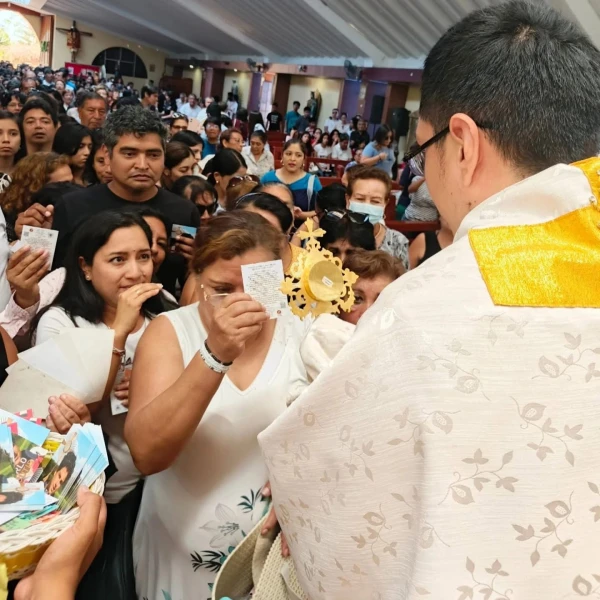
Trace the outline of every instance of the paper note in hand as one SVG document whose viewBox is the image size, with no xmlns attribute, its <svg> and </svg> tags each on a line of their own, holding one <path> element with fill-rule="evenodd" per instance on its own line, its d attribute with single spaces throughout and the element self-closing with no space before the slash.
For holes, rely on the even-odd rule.
<svg viewBox="0 0 600 600">
<path fill-rule="evenodd" d="M 267 262 L 245 265 L 241 266 L 244 289 L 244 292 L 260 303 L 264 306 L 271 319 L 279 317 L 283 312 L 287 306 L 287 297 L 280 289 L 284 279 L 283 265 L 281 259 Z"/>
<path fill-rule="evenodd" d="M 54 230 L 28 226 L 24 226 L 22 231 L 21 240 L 22 244 L 30 246 L 33 250 L 44 249 L 48 251 L 49 257 L 49 263 L 52 264 L 57 243 L 58 231 Z"/>
</svg>

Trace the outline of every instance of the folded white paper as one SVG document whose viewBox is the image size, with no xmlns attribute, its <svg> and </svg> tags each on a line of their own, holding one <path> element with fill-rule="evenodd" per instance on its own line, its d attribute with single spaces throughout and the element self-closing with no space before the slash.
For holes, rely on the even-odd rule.
<svg viewBox="0 0 600 600">
<path fill-rule="evenodd" d="M 8 376 L 0 391 L 0 407 L 13 413 L 31 408 L 37 417 L 46 417 L 48 408 L 48 397 L 66 393 L 74 396 L 87 405 L 101 400 L 106 386 L 112 358 L 112 350 L 114 342 L 114 331 L 110 329 L 96 329 L 74 328 L 63 330 L 54 338 L 19 354 L 19 360 L 7 369 Z"/>
</svg>

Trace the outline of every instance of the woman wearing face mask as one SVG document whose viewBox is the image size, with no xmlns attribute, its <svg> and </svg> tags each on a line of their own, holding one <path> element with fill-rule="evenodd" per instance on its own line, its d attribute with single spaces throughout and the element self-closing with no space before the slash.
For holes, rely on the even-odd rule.
<svg viewBox="0 0 600 600">
<path fill-rule="evenodd" d="M 69 163 L 73 176 L 73 182 L 78 185 L 85 186 L 84 173 L 87 161 L 92 151 L 93 144 L 90 130 L 82 125 L 75 123 L 61 126 L 56 133 L 53 143 L 53 151 L 61 155 L 69 156 Z"/>
<path fill-rule="evenodd" d="M 196 164 L 196 159 L 193 150 L 187 145 L 181 142 L 176 142 L 172 141 L 167 144 L 165 156 L 165 164 L 162 178 L 161 179 L 162 186 L 166 189 L 171 190 L 175 182 L 180 178 L 184 176 L 192 175 Z"/>
<path fill-rule="evenodd" d="M 306 152 L 304 145 L 298 140 L 292 139 L 284 144 L 281 168 L 265 174 L 261 179 L 261 184 L 276 183 L 284 183 L 289 187 L 294 196 L 294 204 L 299 210 L 296 217 L 303 221 L 314 216 L 315 212 L 314 207 L 316 194 L 323 188 L 318 178 L 305 172 L 304 167 Z"/>
<path fill-rule="evenodd" d="M 248 174 L 254 175 L 261 177 L 270 171 L 274 169 L 274 158 L 272 153 L 266 149 L 267 137 L 265 133 L 261 131 L 255 131 L 250 137 L 250 142 L 249 146 L 244 147 L 242 152 L 248 165 Z"/>
<path fill-rule="evenodd" d="M 231 178 L 237 176 L 244 177 L 247 172 L 247 165 L 242 155 L 237 151 L 230 149 L 223 149 L 218 152 L 210 162 L 210 164 L 204 174 L 209 182 L 214 186 L 218 196 L 218 204 L 217 213 L 226 211 L 226 192 Z"/>
<path fill-rule="evenodd" d="M 374 168 L 364 168 L 355 170 L 349 180 L 347 190 L 348 210 L 366 215 L 374 227 L 377 249 L 382 250 L 401 260 L 407 270 L 409 267 L 409 258 L 408 254 L 409 240 L 401 233 L 386 227 L 384 216 L 391 189 L 391 180 L 382 169 Z"/>
<path fill-rule="evenodd" d="M 80 415 L 85 420 L 84 411 L 89 411 L 94 421 L 101 424 L 108 437 L 107 448 L 117 470 L 106 480 L 105 497 L 108 504 L 108 518 L 103 548 L 83 583 L 82 597 L 131 597 L 132 589 L 131 535 L 140 499 L 142 476 L 133 463 L 123 432 L 129 396 L 129 374 L 139 340 L 152 319 L 170 306 L 161 293 L 162 286 L 151 282 L 154 266 L 152 259 L 153 231 L 139 214 L 106 211 L 85 222 L 75 233 L 65 264 L 66 272 L 64 285 L 49 309 L 39 319 L 35 334 L 36 344 L 40 344 L 68 328 L 108 328 L 114 330 L 114 348 L 104 398 L 95 404 L 84 406 L 71 397 L 51 398 L 49 412 L 52 424 L 56 429 L 71 412 Z M 131 587 L 115 594 L 124 581 L 129 581 Z"/>
<path fill-rule="evenodd" d="M 260 304 L 244 293 L 241 266 L 280 259 L 281 234 L 260 215 L 246 211 L 232 211 L 200 224 L 192 266 L 200 302 L 166 314 L 152 322 L 139 347 L 131 382 L 130 407 L 126 425 L 126 438 L 136 463 L 147 478 L 134 538 L 137 592 L 139 597 L 157 598 L 162 595 L 178 598 L 208 597 L 221 563 L 210 558 L 216 554 L 224 558 L 240 541 L 265 508 L 260 492 L 267 480 L 267 471 L 257 441 L 257 435 L 285 410 L 288 391 L 295 381 L 305 380 L 298 350 L 303 328 L 286 307 L 279 319 L 270 319 Z M 244 504 L 243 496 L 253 499 L 249 505 Z"/>
</svg>

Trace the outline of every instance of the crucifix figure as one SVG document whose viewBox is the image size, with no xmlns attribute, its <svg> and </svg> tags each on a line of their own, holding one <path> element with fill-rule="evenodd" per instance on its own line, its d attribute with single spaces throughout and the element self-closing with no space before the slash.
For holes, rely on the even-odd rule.
<svg viewBox="0 0 600 600">
<path fill-rule="evenodd" d="M 71 52 L 71 62 L 76 63 L 76 56 L 78 52 L 81 47 L 81 36 L 92 37 L 93 33 L 79 31 L 76 25 L 76 21 L 73 21 L 72 27 L 69 29 L 61 28 L 57 28 L 57 31 L 67 34 L 67 45 Z"/>
</svg>

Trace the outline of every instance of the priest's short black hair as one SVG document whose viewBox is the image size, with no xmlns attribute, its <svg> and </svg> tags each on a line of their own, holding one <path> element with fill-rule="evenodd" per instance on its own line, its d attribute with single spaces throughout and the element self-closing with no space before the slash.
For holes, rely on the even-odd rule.
<svg viewBox="0 0 600 600">
<path fill-rule="evenodd" d="M 429 53 L 424 65 L 420 118 L 432 125 L 436 133 L 447 127 L 453 114 L 466 112 L 475 122 L 491 125 L 484 131 L 506 159 L 526 175 L 538 172 L 558 163 L 569 163 L 598 154 L 600 146 L 600 52 L 580 27 L 543 3 L 513 0 L 473 12 L 445 33 Z"/>
</svg>

